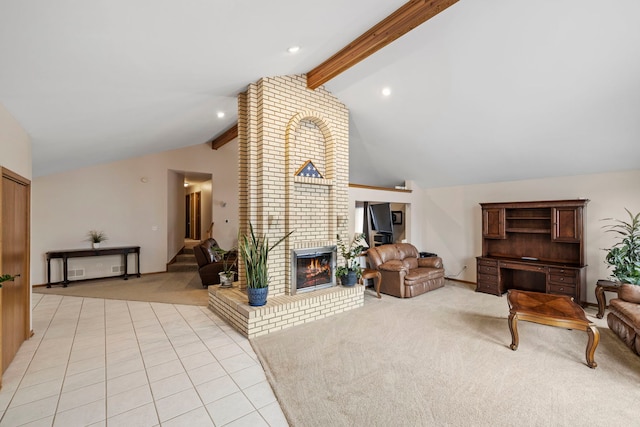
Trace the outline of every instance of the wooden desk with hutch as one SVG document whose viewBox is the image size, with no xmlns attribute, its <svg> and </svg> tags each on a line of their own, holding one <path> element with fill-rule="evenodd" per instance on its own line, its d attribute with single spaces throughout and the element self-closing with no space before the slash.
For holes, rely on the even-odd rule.
<svg viewBox="0 0 640 427">
<path fill-rule="evenodd" d="M 577 303 L 581 303 L 581 290 L 586 288 L 585 240 L 584 229 L 586 206 L 589 199 L 500 203 L 481 203 L 482 213 L 482 256 L 477 257 L 477 286 L 476 291 L 500 295 L 512 288 L 522 290 L 567 295 L 571 296 Z"/>
</svg>

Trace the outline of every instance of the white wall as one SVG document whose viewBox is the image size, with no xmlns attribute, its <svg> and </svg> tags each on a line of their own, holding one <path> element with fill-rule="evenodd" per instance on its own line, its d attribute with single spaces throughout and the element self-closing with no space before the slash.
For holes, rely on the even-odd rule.
<svg viewBox="0 0 640 427">
<path fill-rule="evenodd" d="M 239 174 L 238 145 L 235 141 L 224 146 L 218 151 L 227 150 L 231 151 L 233 155 L 225 155 L 226 161 L 221 161 L 216 163 L 216 175 L 214 176 L 212 194 L 212 221 L 214 222 L 213 235 L 216 239 L 221 247 L 227 250 L 237 246 L 239 223 L 239 218 L 238 214 L 239 210 Z M 210 224 L 206 224 L 206 226 L 203 230 L 205 233 Z"/>
<path fill-rule="evenodd" d="M 201 239 L 207 238 L 207 231 L 212 221 L 212 185 L 211 180 L 207 182 L 201 183 L 194 185 L 194 192 L 200 192 L 201 196 Z"/>
<path fill-rule="evenodd" d="M 583 198 L 590 199 L 586 209 L 586 235 L 587 289 L 582 291 L 583 299 L 595 303 L 595 285 L 598 279 L 605 279 L 611 275 L 604 262 L 604 248 L 612 246 L 614 236 L 603 232 L 604 218 L 628 219 L 625 207 L 635 213 L 640 211 L 640 170 L 633 171 L 553 178 L 430 189 L 422 191 L 424 210 L 423 220 L 425 225 L 423 238 L 428 249 L 439 254 L 443 259 L 448 276 L 457 274 L 466 264 L 467 268 L 457 279 L 476 282 L 476 264 L 475 257 L 481 255 L 481 202 L 500 202 L 538 200 L 554 200 Z"/>
<path fill-rule="evenodd" d="M 1 103 L 0 106 L 0 166 L 4 167 L 30 180 L 32 175 L 31 140 L 27 133 L 18 122 Z"/>
<path fill-rule="evenodd" d="M 177 240 L 170 233 L 184 234 L 184 222 L 177 219 L 178 214 L 169 214 L 169 186 L 169 180 L 169 170 L 212 174 L 212 198 L 230 200 L 225 209 L 211 201 L 214 218 L 217 210 L 223 209 L 225 213 L 216 215 L 237 218 L 237 202 L 238 184 L 237 173 L 228 173 L 230 163 L 237 169 L 237 144 L 233 142 L 216 151 L 204 144 L 36 178 L 32 185 L 32 284 L 46 283 L 46 271 L 45 252 L 53 250 L 89 247 L 85 239 L 86 232 L 93 228 L 103 230 L 110 239 L 103 246 L 141 245 L 141 273 L 165 271 L 167 262 L 175 255 L 175 246 L 170 252 L 168 242 Z M 89 278 L 108 274 L 112 265 L 116 265 L 117 258 L 100 257 L 69 260 L 70 268 L 84 267 Z M 216 223 L 213 234 L 224 248 L 235 242 L 228 236 L 237 236 L 237 221 Z M 180 187 L 180 209 L 184 209 L 184 189 Z M 56 281 L 61 275 L 53 264 L 52 275 Z M 179 231 L 174 229 L 179 221 Z"/>
</svg>

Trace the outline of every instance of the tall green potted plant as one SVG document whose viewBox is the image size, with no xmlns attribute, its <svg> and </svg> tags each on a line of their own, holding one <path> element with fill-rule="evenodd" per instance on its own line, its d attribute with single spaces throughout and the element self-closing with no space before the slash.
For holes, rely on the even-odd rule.
<svg viewBox="0 0 640 427">
<path fill-rule="evenodd" d="M 364 233 L 358 233 L 348 246 L 341 238 L 340 235 L 337 235 L 337 245 L 341 255 L 344 259 L 345 265 L 336 267 L 336 275 L 340 280 L 343 286 L 354 286 L 357 281 L 361 276 L 362 270 L 359 262 L 359 258 L 362 254 L 365 245 L 364 240 L 365 236 Z"/>
<path fill-rule="evenodd" d="M 630 285 L 640 285 L 640 212 L 634 215 L 626 207 L 625 209 L 629 216 L 629 222 L 610 218 L 605 219 L 614 222 L 604 227 L 606 232 L 614 233 L 620 238 L 610 249 L 605 249 L 607 253 L 605 261 L 612 269 L 612 277 L 622 284 L 621 286 Z M 640 286 L 634 286 L 632 291 L 630 288 L 629 292 L 637 293 L 640 298 Z"/>
<path fill-rule="evenodd" d="M 285 235 L 274 244 L 269 246 L 268 238 L 263 235 L 256 235 L 252 225 L 250 222 L 250 233 L 241 235 L 238 240 L 240 253 L 242 257 L 244 265 L 247 284 L 247 292 L 250 306 L 261 306 L 266 304 L 268 290 L 269 280 L 267 268 L 268 254 L 278 245 L 293 233 L 292 231 Z"/>
</svg>

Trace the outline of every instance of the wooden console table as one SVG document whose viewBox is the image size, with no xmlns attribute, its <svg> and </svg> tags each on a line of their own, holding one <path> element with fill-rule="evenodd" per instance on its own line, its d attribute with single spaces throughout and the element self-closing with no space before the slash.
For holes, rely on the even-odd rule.
<svg viewBox="0 0 640 427">
<path fill-rule="evenodd" d="M 47 267 L 47 288 L 50 288 L 52 284 L 62 284 L 65 288 L 70 282 L 68 279 L 68 258 L 75 258 L 100 256 L 117 255 L 121 255 L 123 259 L 124 269 L 124 274 L 117 276 L 107 276 L 101 278 L 112 277 L 121 277 L 125 280 L 128 280 L 128 254 L 136 254 L 136 277 L 140 277 L 140 246 L 123 246 L 121 247 L 112 247 L 92 249 L 78 249 L 68 250 L 50 251 L 46 253 Z M 52 283 L 51 278 L 51 259 L 62 259 L 63 263 L 63 282 Z"/>
</svg>

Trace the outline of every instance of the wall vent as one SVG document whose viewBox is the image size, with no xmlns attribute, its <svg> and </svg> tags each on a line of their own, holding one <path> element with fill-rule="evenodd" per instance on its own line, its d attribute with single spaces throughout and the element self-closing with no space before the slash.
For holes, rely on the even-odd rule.
<svg viewBox="0 0 640 427">
<path fill-rule="evenodd" d="M 72 278 L 83 277 L 85 276 L 85 269 L 81 268 L 77 268 L 79 269 L 69 269 L 68 272 L 68 278 Z"/>
<path fill-rule="evenodd" d="M 124 273 L 124 267 L 123 265 L 120 265 L 116 266 L 112 266 L 111 269 L 111 273 L 125 274 Z"/>
</svg>

